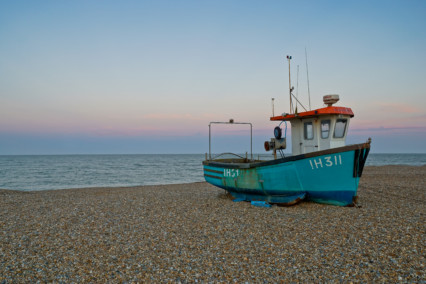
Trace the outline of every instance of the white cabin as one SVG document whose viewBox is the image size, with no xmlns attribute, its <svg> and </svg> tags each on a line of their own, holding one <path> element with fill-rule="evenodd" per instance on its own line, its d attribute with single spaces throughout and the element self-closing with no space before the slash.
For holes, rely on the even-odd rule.
<svg viewBox="0 0 426 284">
<path fill-rule="evenodd" d="M 338 95 L 329 95 L 323 97 L 324 101 L 328 106 L 324 108 L 293 114 L 284 114 L 281 116 L 270 117 L 271 121 L 289 121 L 291 124 L 292 154 L 296 155 L 345 146 L 346 144 L 346 138 L 349 126 L 350 118 L 355 116 L 350 108 L 331 106 L 339 100 Z"/>
</svg>

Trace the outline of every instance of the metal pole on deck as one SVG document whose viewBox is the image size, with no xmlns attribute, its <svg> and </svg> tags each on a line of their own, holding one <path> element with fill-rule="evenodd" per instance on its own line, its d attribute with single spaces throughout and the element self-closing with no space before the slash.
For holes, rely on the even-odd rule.
<svg viewBox="0 0 426 284">
<path fill-rule="evenodd" d="M 209 125 L 209 160 L 211 160 L 211 122 Z"/>
<path fill-rule="evenodd" d="M 252 125 L 250 122 L 251 132 L 251 160 L 253 160 L 252 144 Z"/>
<path fill-rule="evenodd" d="M 252 123 L 238 122 L 234 122 L 233 118 L 232 120 L 231 118 L 229 122 L 210 122 L 209 127 L 209 160 L 212 160 L 211 155 L 211 125 L 214 124 L 239 124 L 250 125 L 250 142 L 251 160 L 253 160 L 253 156 L 252 145 L 253 144 L 252 140 Z"/>
<path fill-rule="evenodd" d="M 291 80 L 290 65 L 290 61 L 292 58 L 291 56 L 287 55 L 288 62 L 289 66 L 289 89 L 290 105 L 290 113 L 293 113 L 292 96 L 291 91 L 292 93 L 291 86 Z"/>
</svg>

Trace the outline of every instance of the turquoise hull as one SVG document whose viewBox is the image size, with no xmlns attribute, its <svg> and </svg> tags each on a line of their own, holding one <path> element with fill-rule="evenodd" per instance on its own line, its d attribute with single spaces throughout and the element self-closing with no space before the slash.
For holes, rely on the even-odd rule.
<svg viewBox="0 0 426 284">
<path fill-rule="evenodd" d="M 270 203 L 287 204 L 293 204 L 303 199 L 321 203 L 343 206 L 353 205 L 356 199 L 359 181 L 369 150 L 369 144 L 354 145 L 269 161 L 247 162 L 231 160 L 203 161 L 205 181 L 226 190 L 236 199 L 250 201 L 265 201 Z"/>
</svg>

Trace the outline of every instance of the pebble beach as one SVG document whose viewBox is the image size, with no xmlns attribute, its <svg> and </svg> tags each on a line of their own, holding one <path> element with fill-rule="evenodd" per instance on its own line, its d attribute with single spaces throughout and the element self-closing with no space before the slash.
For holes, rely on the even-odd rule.
<svg viewBox="0 0 426 284">
<path fill-rule="evenodd" d="M 256 207 L 247 202 L 234 202 L 220 189 L 203 182 L 186 184 L 111 188 L 90 188 L 25 192 L 0 189 L 0 283 L 45 282 L 173 282 L 215 282 L 387 282 L 425 283 L 426 209 L 426 166 L 371 166 L 365 168 L 359 187 L 358 207 L 342 207 L 305 202 L 289 207 L 273 206 L 269 208 Z"/>
</svg>

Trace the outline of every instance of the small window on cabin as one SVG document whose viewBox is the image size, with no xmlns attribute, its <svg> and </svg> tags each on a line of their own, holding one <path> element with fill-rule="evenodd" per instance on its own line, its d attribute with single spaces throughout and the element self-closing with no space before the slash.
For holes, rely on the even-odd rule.
<svg viewBox="0 0 426 284">
<path fill-rule="evenodd" d="M 329 137 L 330 127 L 330 120 L 324 120 L 322 121 L 321 122 L 321 138 L 326 139 Z"/>
<path fill-rule="evenodd" d="M 313 127 L 312 122 L 305 122 L 304 125 L 304 136 L 305 140 L 312 140 L 314 135 L 313 132 Z"/>
<path fill-rule="evenodd" d="M 344 137 L 345 132 L 347 123 L 347 119 L 337 119 L 334 132 L 334 138 L 340 138 Z"/>
</svg>

